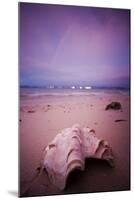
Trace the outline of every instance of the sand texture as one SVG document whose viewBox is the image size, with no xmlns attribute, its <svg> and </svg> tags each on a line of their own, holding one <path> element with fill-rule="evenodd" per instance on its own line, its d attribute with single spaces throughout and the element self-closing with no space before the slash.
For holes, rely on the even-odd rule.
<svg viewBox="0 0 134 200">
<path fill-rule="evenodd" d="M 109 191 L 126 190 L 130 190 L 130 123 L 129 100 L 129 96 L 118 94 L 120 95 L 100 96 L 95 95 L 87 96 L 80 96 L 48 97 L 37 98 L 27 101 L 20 99 L 20 117 L 19 121 L 20 125 L 20 131 L 19 135 L 20 145 L 20 196 L 28 196 L 47 195 L 92 192 L 100 192 Z M 62 129 L 70 127 L 77 122 L 82 127 L 89 127 L 95 130 L 98 137 L 106 140 L 112 148 L 114 156 L 114 168 L 110 168 L 105 161 L 91 159 L 87 159 L 85 165 L 85 170 L 83 171 L 76 170 L 69 175 L 66 186 L 63 192 L 53 186 L 50 182 L 47 174 L 45 170 L 40 171 L 40 162 L 42 158 L 42 153 L 44 149 Z M 121 103 L 122 109 L 116 110 L 105 110 L 106 106 L 113 101 L 117 101 Z"/>
</svg>

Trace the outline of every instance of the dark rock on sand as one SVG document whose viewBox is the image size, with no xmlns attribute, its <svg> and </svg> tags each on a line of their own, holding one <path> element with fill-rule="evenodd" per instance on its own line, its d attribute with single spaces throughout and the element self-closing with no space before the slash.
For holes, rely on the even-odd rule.
<svg viewBox="0 0 134 200">
<path fill-rule="evenodd" d="M 122 110 L 122 106 L 121 106 L 120 102 L 113 102 L 109 104 L 108 104 L 105 109 L 106 110 Z"/>
</svg>

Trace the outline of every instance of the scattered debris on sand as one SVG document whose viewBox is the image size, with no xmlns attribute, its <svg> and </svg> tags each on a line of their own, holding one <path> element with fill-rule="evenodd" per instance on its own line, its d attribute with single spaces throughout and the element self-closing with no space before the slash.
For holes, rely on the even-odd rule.
<svg viewBox="0 0 134 200">
<path fill-rule="evenodd" d="M 117 119 L 119 120 L 115 120 L 115 122 L 119 122 L 126 121 L 128 120 L 121 119 Z"/>
<path fill-rule="evenodd" d="M 28 110 L 28 113 L 35 113 L 35 110 Z"/>
</svg>

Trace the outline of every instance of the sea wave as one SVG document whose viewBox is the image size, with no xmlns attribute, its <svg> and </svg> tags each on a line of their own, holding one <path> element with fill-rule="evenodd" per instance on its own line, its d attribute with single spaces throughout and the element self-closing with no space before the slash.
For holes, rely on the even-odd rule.
<svg viewBox="0 0 134 200">
<path fill-rule="evenodd" d="M 29 89 L 21 89 L 20 92 L 20 97 L 23 98 L 35 98 L 49 96 L 61 97 L 74 96 L 101 96 L 110 95 L 108 96 L 117 95 L 128 95 L 129 91 L 120 90 L 116 90 L 100 89 L 89 89 L 85 90 L 79 89 L 33 89 L 27 88 Z"/>
<path fill-rule="evenodd" d="M 25 94 L 20 94 L 21 97 L 36 97 L 51 96 L 60 96 L 58 97 L 62 96 L 60 97 L 65 96 L 84 96 L 82 95 L 87 96 L 91 95 L 91 93 L 82 92 L 78 92 L 66 93 L 59 93 L 58 92 L 56 93 L 57 92 L 53 93 L 55 92 L 51 93 L 46 92 L 42 93 L 38 92 L 40 93 L 31 93 L 27 94 L 29 93 Z"/>
</svg>

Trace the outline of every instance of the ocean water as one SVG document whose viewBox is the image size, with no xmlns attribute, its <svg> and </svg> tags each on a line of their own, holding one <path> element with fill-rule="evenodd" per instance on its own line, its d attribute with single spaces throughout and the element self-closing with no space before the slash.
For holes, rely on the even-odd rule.
<svg viewBox="0 0 134 200">
<path fill-rule="evenodd" d="M 129 96 L 129 89 L 123 89 L 103 88 L 90 88 L 86 89 L 70 88 L 39 88 L 29 87 L 31 88 L 25 87 L 21 87 L 20 90 L 20 98 L 23 99 L 33 99 L 45 97 L 60 97 L 77 96 L 100 96 L 107 96 L 118 95 Z"/>
</svg>

